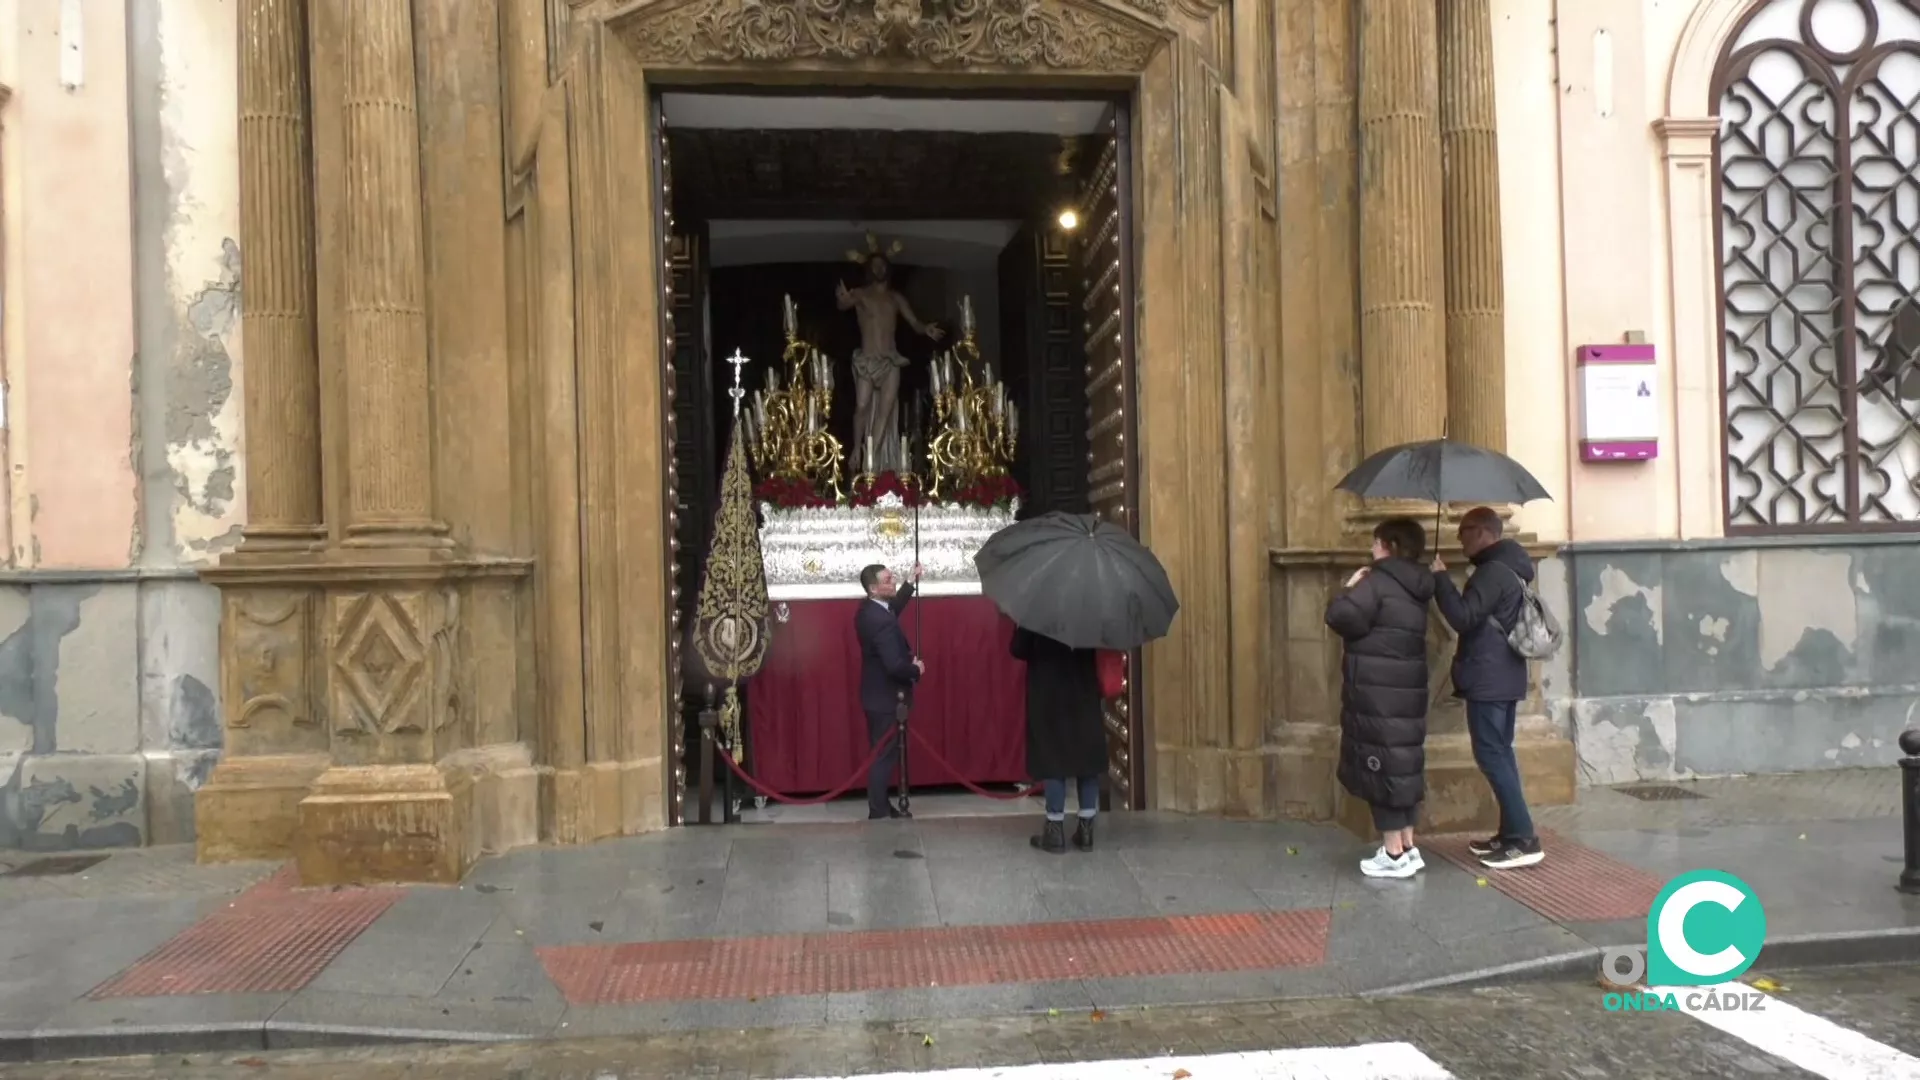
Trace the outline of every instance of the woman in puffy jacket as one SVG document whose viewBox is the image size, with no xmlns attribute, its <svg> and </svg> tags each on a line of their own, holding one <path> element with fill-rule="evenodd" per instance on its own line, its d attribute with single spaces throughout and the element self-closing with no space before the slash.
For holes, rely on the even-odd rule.
<svg viewBox="0 0 1920 1080">
<path fill-rule="evenodd" d="M 1432 573 L 1420 564 L 1427 538 L 1419 523 L 1405 518 L 1384 521 L 1373 530 L 1372 564 L 1355 572 L 1328 605 L 1324 622 L 1343 639 L 1341 745 L 1337 776 L 1345 790 L 1368 804 L 1382 839 L 1378 852 L 1361 862 L 1361 871 L 1369 877 L 1408 878 L 1425 866 L 1412 830 L 1425 792 L 1424 757 L 1428 703 L 1427 609 L 1435 590 Z"/>
</svg>

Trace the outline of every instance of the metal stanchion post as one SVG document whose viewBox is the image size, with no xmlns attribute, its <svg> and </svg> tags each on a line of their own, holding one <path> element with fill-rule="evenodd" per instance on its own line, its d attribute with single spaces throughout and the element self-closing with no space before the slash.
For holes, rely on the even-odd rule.
<svg viewBox="0 0 1920 1080">
<path fill-rule="evenodd" d="M 1920 895 L 1920 729 L 1911 729 L 1901 734 L 1898 743 L 1905 756 L 1900 761 L 1901 774 L 1904 845 L 1904 868 L 1899 880 L 1898 889 L 1903 893 Z"/>
<path fill-rule="evenodd" d="M 912 818 L 908 763 L 908 722 L 910 707 L 906 700 L 906 691 L 897 691 L 896 718 L 897 725 L 896 738 L 899 759 L 900 813 L 903 818 Z"/>
<path fill-rule="evenodd" d="M 722 811 L 721 819 L 724 824 L 737 824 L 741 820 L 739 810 L 742 797 L 735 790 L 736 780 L 732 768 L 722 769 L 721 782 Z M 710 683 L 707 689 L 708 709 L 716 714 L 716 732 L 719 707 L 719 690 Z M 719 732 L 715 738 L 716 753 L 731 754 L 734 748 L 720 737 L 725 732 Z"/>
<path fill-rule="evenodd" d="M 699 805 L 698 822 L 704 825 L 712 823 L 712 800 L 713 796 L 716 743 L 715 732 L 718 721 L 717 711 L 714 707 L 712 688 L 709 684 L 706 705 L 698 714 L 700 737 L 698 785 L 699 789 Z"/>
</svg>

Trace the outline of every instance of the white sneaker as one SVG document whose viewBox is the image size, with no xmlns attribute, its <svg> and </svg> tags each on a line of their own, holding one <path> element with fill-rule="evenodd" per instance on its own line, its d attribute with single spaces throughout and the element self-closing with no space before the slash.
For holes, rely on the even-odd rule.
<svg viewBox="0 0 1920 1080">
<path fill-rule="evenodd" d="M 1411 877 L 1424 867 L 1424 862 L 1416 849 L 1410 849 L 1397 857 L 1388 854 L 1383 845 L 1372 857 L 1361 861 L 1360 866 L 1363 875 L 1370 877 L 1403 879 Z"/>
</svg>

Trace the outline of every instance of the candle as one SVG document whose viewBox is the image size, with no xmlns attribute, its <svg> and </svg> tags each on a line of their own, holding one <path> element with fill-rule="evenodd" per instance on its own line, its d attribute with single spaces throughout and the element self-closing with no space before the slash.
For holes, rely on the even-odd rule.
<svg viewBox="0 0 1920 1080">
<path fill-rule="evenodd" d="M 1010 445 L 1017 444 L 1019 425 L 1017 412 L 1009 410 L 1006 419 L 1007 440 Z"/>
<path fill-rule="evenodd" d="M 953 361 L 951 351 L 943 355 L 940 361 L 943 383 L 950 389 L 953 383 Z"/>
<path fill-rule="evenodd" d="M 819 429 L 818 402 L 810 396 L 807 401 L 806 422 L 806 428 L 809 435 L 817 433 Z"/>
<path fill-rule="evenodd" d="M 995 385 L 995 380 L 992 366 L 990 362 L 984 365 L 983 383 L 987 385 Z"/>
<path fill-rule="evenodd" d="M 962 296 L 960 306 L 962 335 L 966 338 L 973 338 L 975 329 L 974 316 L 970 296 Z"/>
<path fill-rule="evenodd" d="M 783 325 L 787 339 L 792 340 L 797 337 L 797 311 L 790 295 L 783 295 Z"/>
<path fill-rule="evenodd" d="M 876 462 L 874 440 L 870 433 L 865 439 L 865 447 L 864 466 L 866 472 L 875 472 Z"/>
<path fill-rule="evenodd" d="M 778 392 L 779 386 L 779 378 L 777 370 L 770 366 L 766 369 L 765 378 L 766 390 L 770 392 Z"/>
<path fill-rule="evenodd" d="M 962 433 L 966 433 L 970 432 L 969 409 L 964 404 L 956 410 L 957 430 Z"/>
<path fill-rule="evenodd" d="M 938 395 L 944 392 L 942 376 L 940 366 L 937 361 L 930 365 L 930 386 L 933 394 Z"/>
<path fill-rule="evenodd" d="M 753 412 L 757 426 L 764 427 L 766 422 L 766 402 L 765 391 L 755 391 L 753 406 Z"/>
</svg>

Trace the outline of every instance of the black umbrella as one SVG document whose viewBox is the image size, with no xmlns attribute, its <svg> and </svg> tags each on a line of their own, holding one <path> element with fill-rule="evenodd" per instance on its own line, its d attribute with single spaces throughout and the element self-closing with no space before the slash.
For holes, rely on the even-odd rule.
<svg viewBox="0 0 1920 1080">
<path fill-rule="evenodd" d="M 1366 499 L 1410 499 L 1440 503 L 1519 504 L 1551 497 L 1542 484 L 1518 463 L 1503 454 L 1461 442 L 1442 439 L 1393 446 L 1367 457 L 1335 486 Z"/>
<path fill-rule="evenodd" d="M 1123 529 L 1092 516 L 1056 511 L 1012 525 L 994 534 L 975 555 L 984 593 L 1017 625 L 1072 647 L 1130 650 L 1167 634 L 1180 605 L 1160 560 Z"/>
</svg>

